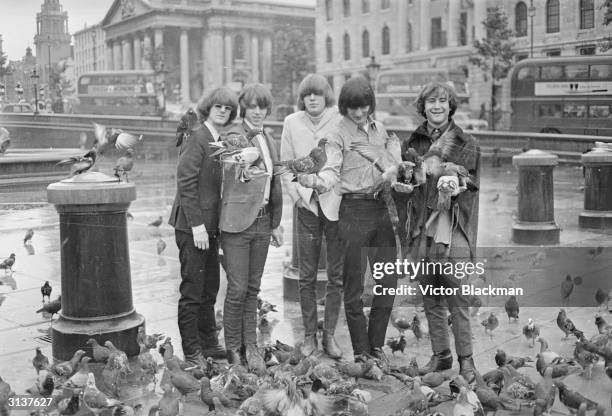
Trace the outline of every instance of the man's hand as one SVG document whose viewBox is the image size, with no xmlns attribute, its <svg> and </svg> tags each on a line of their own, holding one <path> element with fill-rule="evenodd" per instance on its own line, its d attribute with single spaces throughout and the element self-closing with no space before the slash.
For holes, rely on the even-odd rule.
<svg viewBox="0 0 612 416">
<path fill-rule="evenodd" d="M 314 189 L 323 194 L 327 190 L 323 186 L 319 177 L 315 174 L 301 174 L 296 176 L 299 184 L 305 187 Z"/>
<path fill-rule="evenodd" d="M 201 250 L 207 250 L 209 247 L 209 237 L 206 228 L 204 224 L 197 226 L 192 228 L 192 232 L 194 241 L 194 245 Z"/>
<path fill-rule="evenodd" d="M 283 230 L 282 226 L 280 226 L 272 230 L 271 239 L 271 240 L 270 244 L 275 247 L 280 247 L 283 243 Z"/>
</svg>

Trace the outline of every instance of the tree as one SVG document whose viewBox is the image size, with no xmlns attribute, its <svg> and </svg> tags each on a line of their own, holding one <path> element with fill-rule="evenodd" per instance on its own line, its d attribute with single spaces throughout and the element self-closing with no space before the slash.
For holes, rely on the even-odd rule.
<svg viewBox="0 0 612 416">
<path fill-rule="evenodd" d="M 605 26 L 609 25 L 612 21 L 612 0 L 605 0 L 600 7 L 604 9 L 603 22 Z M 609 35 L 603 39 L 600 44 L 600 49 L 602 52 L 606 52 L 612 48 L 612 36 Z"/>
<path fill-rule="evenodd" d="M 312 36 L 304 33 L 301 29 L 281 29 L 276 31 L 274 40 L 276 56 L 274 62 L 274 71 L 273 78 L 275 81 L 272 92 L 275 97 L 285 97 L 283 101 L 289 104 L 294 104 L 296 100 L 295 93 L 295 86 L 307 73 L 314 72 L 315 68 L 315 63 L 314 46 Z"/>
<path fill-rule="evenodd" d="M 491 98 L 490 102 L 491 120 L 491 128 L 495 131 L 495 110 L 496 104 L 495 100 L 496 82 L 506 77 L 507 74 L 513 64 L 513 42 L 511 39 L 513 33 L 508 24 L 508 19 L 503 10 L 498 7 L 487 8 L 487 18 L 481 23 L 485 26 L 486 32 L 486 38 L 474 41 L 475 54 L 470 57 L 469 62 L 483 70 L 485 83 L 491 77 Z"/>
</svg>

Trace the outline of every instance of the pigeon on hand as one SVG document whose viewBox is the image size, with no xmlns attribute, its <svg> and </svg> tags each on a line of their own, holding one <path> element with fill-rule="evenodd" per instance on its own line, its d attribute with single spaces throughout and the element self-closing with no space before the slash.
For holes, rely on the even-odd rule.
<svg viewBox="0 0 612 416">
<path fill-rule="evenodd" d="M 325 147 L 328 142 L 326 138 L 321 138 L 316 146 L 310 151 L 309 155 L 304 157 L 285 161 L 275 162 L 274 166 L 278 168 L 274 173 L 275 175 L 279 175 L 287 173 L 292 173 L 294 176 L 293 180 L 295 181 L 298 174 L 317 174 L 325 165 L 327 161 L 327 154 L 325 150 Z"/>
<path fill-rule="evenodd" d="M 532 318 L 528 318 L 528 322 L 523 328 L 523 334 L 529 342 L 529 347 L 533 349 L 535 341 L 539 336 L 540 332 L 539 328 L 535 323 Z"/>
<path fill-rule="evenodd" d="M 28 229 L 25 234 L 23 242 L 25 246 L 26 245 L 31 244 L 32 236 L 33 238 L 34 233 L 33 229 Z"/>
<path fill-rule="evenodd" d="M 9 257 L 5 259 L 1 264 L 0 262 L 0 269 L 4 269 L 6 274 L 7 269 L 8 270 L 12 273 L 13 271 L 12 267 L 15 263 L 15 254 L 11 253 Z"/>
<path fill-rule="evenodd" d="M 49 368 L 49 359 L 42 352 L 40 347 L 36 347 L 36 354 L 32 361 L 33 366 L 38 374 L 39 374 L 41 370 L 45 370 Z"/>
<path fill-rule="evenodd" d="M 219 140 L 215 142 L 210 143 L 209 146 L 214 149 L 217 149 L 209 156 L 213 157 L 230 156 L 240 152 L 242 150 L 253 146 L 250 139 L 255 136 L 247 135 L 248 136 L 232 134 L 230 135 L 224 135 L 220 136 Z"/>
<path fill-rule="evenodd" d="M 86 387 L 83 394 L 82 400 L 86 407 L 92 411 L 96 416 L 106 409 L 107 409 L 123 404 L 119 400 L 113 399 L 109 397 L 98 389 L 95 382 L 95 378 L 94 374 L 89 372 Z"/>
<path fill-rule="evenodd" d="M 158 227 L 163 223 L 163 219 L 162 216 L 159 216 L 157 219 L 148 224 L 148 226 Z"/>
<path fill-rule="evenodd" d="M 45 296 L 49 302 L 50 300 L 50 296 L 52 292 L 52 288 L 48 281 L 44 281 L 46 282 L 41 286 L 42 301 L 44 304 Z"/>
<path fill-rule="evenodd" d="M 519 317 L 519 305 L 515 295 L 511 295 L 508 299 L 505 304 L 505 309 L 508 317 L 509 323 L 511 319 L 518 321 Z"/>
<path fill-rule="evenodd" d="M 198 117 L 195 111 L 190 107 L 181 117 L 177 126 L 176 133 L 176 147 L 180 147 L 184 141 L 186 141 L 191 133 L 193 131 L 199 128 Z"/>
<path fill-rule="evenodd" d="M 132 170 L 134 163 L 133 157 L 134 151 L 131 147 L 126 150 L 126 154 L 118 159 L 114 168 L 114 175 L 121 180 L 121 178 L 125 178 L 125 182 L 129 182 L 128 179 L 128 173 Z"/>
<path fill-rule="evenodd" d="M 57 313 L 61 310 L 61 294 L 58 298 L 45 304 L 39 309 L 35 312 L 38 313 L 44 312 L 51 315 L 50 320 L 54 319 L 53 318 L 53 315 Z"/>
<path fill-rule="evenodd" d="M 102 346 L 98 343 L 96 339 L 91 338 L 85 343 L 91 346 L 93 359 L 97 362 L 102 363 L 106 363 L 108 360 L 111 352 L 109 348 Z"/>
<path fill-rule="evenodd" d="M 70 177 L 86 172 L 93 167 L 96 161 L 97 157 L 97 150 L 94 147 L 82 156 L 74 156 L 60 161 L 55 165 L 62 166 L 70 166 Z"/>
</svg>

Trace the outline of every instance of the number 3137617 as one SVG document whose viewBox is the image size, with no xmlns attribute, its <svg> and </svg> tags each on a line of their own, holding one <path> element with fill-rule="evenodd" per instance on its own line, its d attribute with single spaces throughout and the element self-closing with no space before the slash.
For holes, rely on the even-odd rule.
<svg viewBox="0 0 612 416">
<path fill-rule="evenodd" d="M 8 398 L 7 403 L 8 407 L 12 409 L 40 409 L 49 407 L 53 403 L 53 398 L 37 397 L 30 396 L 26 395 L 16 395 Z"/>
</svg>

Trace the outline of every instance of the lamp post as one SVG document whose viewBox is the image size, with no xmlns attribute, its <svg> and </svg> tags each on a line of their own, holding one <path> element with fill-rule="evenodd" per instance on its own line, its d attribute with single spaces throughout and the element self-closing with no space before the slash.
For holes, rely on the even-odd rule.
<svg viewBox="0 0 612 416">
<path fill-rule="evenodd" d="M 36 116 L 39 112 L 38 105 L 38 86 L 37 84 L 40 77 L 37 72 L 35 66 L 32 70 L 30 77 L 32 79 L 33 83 L 34 90 L 35 106 L 34 113 Z"/>
<path fill-rule="evenodd" d="M 530 5 L 528 9 L 528 15 L 530 18 L 530 58 L 533 58 L 533 23 L 535 15 L 536 9 L 533 4 L 533 0 L 531 0 Z"/>
<path fill-rule="evenodd" d="M 381 65 L 380 64 L 376 62 L 375 57 L 373 54 L 370 61 L 366 67 L 371 87 L 375 92 L 375 83 L 376 77 L 378 73 L 380 70 Z"/>
<path fill-rule="evenodd" d="M 163 118 L 165 116 L 166 104 L 166 75 L 169 71 L 165 69 L 165 64 L 162 57 L 158 62 L 156 66 L 156 79 L 158 86 L 158 100 L 160 114 Z"/>
</svg>

